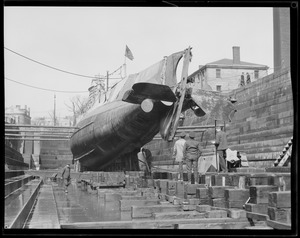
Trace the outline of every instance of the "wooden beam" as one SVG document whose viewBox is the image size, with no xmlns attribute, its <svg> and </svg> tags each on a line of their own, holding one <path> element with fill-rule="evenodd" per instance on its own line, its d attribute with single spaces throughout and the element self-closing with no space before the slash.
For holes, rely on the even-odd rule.
<svg viewBox="0 0 300 238">
<path fill-rule="evenodd" d="M 267 219 L 266 221 L 267 225 L 275 229 L 284 230 L 291 230 L 291 224 L 283 223 Z"/>
<path fill-rule="evenodd" d="M 179 224 L 200 224 L 218 223 L 222 224 L 231 222 L 234 223 L 244 222 L 247 223 L 249 227 L 249 222 L 244 218 L 235 219 L 229 218 L 205 218 L 201 219 L 196 219 L 170 219 L 152 220 L 146 219 L 148 220 L 140 219 L 142 220 L 126 221 L 117 221 L 95 222 L 87 222 L 65 223 L 61 223 L 61 229 L 113 229 L 111 228 L 118 229 L 131 229 L 135 228 L 146 229 L 153 228 L 151 229 L 160 228 L 158 229 L 165 228 L 174 229 L 178 227 Z"/>
</svg>

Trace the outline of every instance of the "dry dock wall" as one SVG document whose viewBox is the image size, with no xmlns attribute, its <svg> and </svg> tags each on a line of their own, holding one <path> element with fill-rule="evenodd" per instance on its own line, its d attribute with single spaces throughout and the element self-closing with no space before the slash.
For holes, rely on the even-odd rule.
<svg viewBox="0 0 300 238">
<path fill-rule="evenodd" d="M 40 153 L 39 157 L 40 161 L 40 168 L 43 169 L 50 169 L 61 168 L 65 166 L 68 163 L 72 164 L 72 159 L 73 157 L 71 152 L 70 149 L 69 141 L 41 141 L 40 148 Z"/>
<path fill-rule="evenodd" d="M 231 150 L 237 150 L 246 153 L 247 158 L 250 166 L 255 167 L 271 167 L 279 154 L 293 135 L 293 98 L 290 69 L 285 69 L 269 75 L 241 88 L 236 89 L 228 94 L 237 98 L 236 107 L 237 111 L 231 122 L 226 122 L 226 131 L 228 135 L 229 146 Z M 153 140 L 145 146 L 152 151 L 155 165 L 172 165 L 171 155 L 174 142 L 168 142 L 160 140 Z M 204 132 L 196 132 L 196 140 L 201 141 L 203 148 L 203 156 L 207 159 L 215 157 L 214 152 L 214 146 L 210 143 L 215 137 L 215 133 L 214 129 L 209 129 Z M 214 125 L 215 121 L 205 116 L 201 118 L 196 117 L 193 112 L 190 110 L 185 112 L 185 118 L 183 126 L 200 125 Z M 225 123 L 218 121 L 219 125 Z"/>
</svg>

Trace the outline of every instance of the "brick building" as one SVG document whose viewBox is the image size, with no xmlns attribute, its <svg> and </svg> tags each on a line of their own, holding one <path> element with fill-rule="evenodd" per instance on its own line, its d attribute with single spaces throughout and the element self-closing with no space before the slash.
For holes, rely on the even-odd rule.
<svg viewBox="0 0 300 238">
<path fill-rule="evenodd" d="M 240 58 L 240 47 L 236 46 L 233 46 L 233 59 L 226 59 L 226 58 L 203 65 L 199 66 L 199 69 L 188 77 L 194 81 L 194 86 L 198 88 L 209 90 L 217 91 L 228 92 L 239 87 L 240 79 L 243 72 L 244 74 L 246 83 L 246 74 L 248 73 L 250 76 L 251 82 L 255 81 L 260 78 L 267 76 L 269 67 L 265 65 L 263 65 L 241 61 Z"/>
</svg>

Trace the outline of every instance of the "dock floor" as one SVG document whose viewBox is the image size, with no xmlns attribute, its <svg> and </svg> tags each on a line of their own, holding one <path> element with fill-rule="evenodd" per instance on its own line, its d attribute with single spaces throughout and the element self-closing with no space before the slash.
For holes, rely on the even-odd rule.
<svg viewBox="0 0 300 238">
<path fill-rule="evenodd" d="M 74 182 L 68 187 L 68 193 L 65 193 L 64 188 L 61 183 L 51 182 L 51 184 L 46 184 L 42 185 L 37 201 L 29 216 L 24 228 L 60 228 L 60 223 L 90 222 L 105 221 L 112 221 L 131 220 L 130 212 L 121 212 L 118 205 L 114 202 L 104 202 L 104 199 L 96 195 L 91 194 L 86 191 L 81 190 L 81 187 Z"/>
</svg>

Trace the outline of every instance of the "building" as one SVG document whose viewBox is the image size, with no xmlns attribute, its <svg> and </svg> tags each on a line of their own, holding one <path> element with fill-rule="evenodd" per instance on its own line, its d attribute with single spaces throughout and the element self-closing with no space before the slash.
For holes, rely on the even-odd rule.
<svg viewBox="0 0 300 238">
<path fill-rule="evenodd" d="M 54 124 L 53 118 L 49 117 L 37 117 L 32 119 L 32 125 L 43 126 L 53 126 Z M 56 117 L 56 121 L 55 126 L 67 127 L 72 126 L 72 122 L 73 118 L 72 116 L 66 116 L 64 117 Z"/>
<path fill-rule="evenodd" d="M 240 85 L 241 76 L 244 72 L 245 78 L 245 84 L 246 82 L 246 74 L 249 73 L 251 82 L 255 81 L 260 78 L 267 76 L 269 67 L 265 65 L 263 65 L 241 61 L 240 58 L 240 47 L 236 46 L 233 46 L 233 59 L 226 59 L 226 58 L 206 64 L 207 65 L 199 66 L 198 70 L 193 73 L 189 76 L 189 81 L 194 82 L 195 87 L 207 90 L 219 91 L 224 92 L 228 92 L 239 87 Z"/>
<path fill-rule="evenodd" d="M 290 9 L 288 8 L 273 8 L 273 23 L 274 45 L 274 71 L 277 71 L 285 68 L 290 67 Z"/>
<path fill-rule="evenodd" d="M 27 105 L 23 108 L 22 109 L 20 105 L 17 105 L 6 108 L 5 109 L 5 121 L 10 123 L 13 122 L 13 124 L 23 124 L 30 125 L 31 123 L 30 110 L 29 106 L 27 110 Z"/>
</svg>

